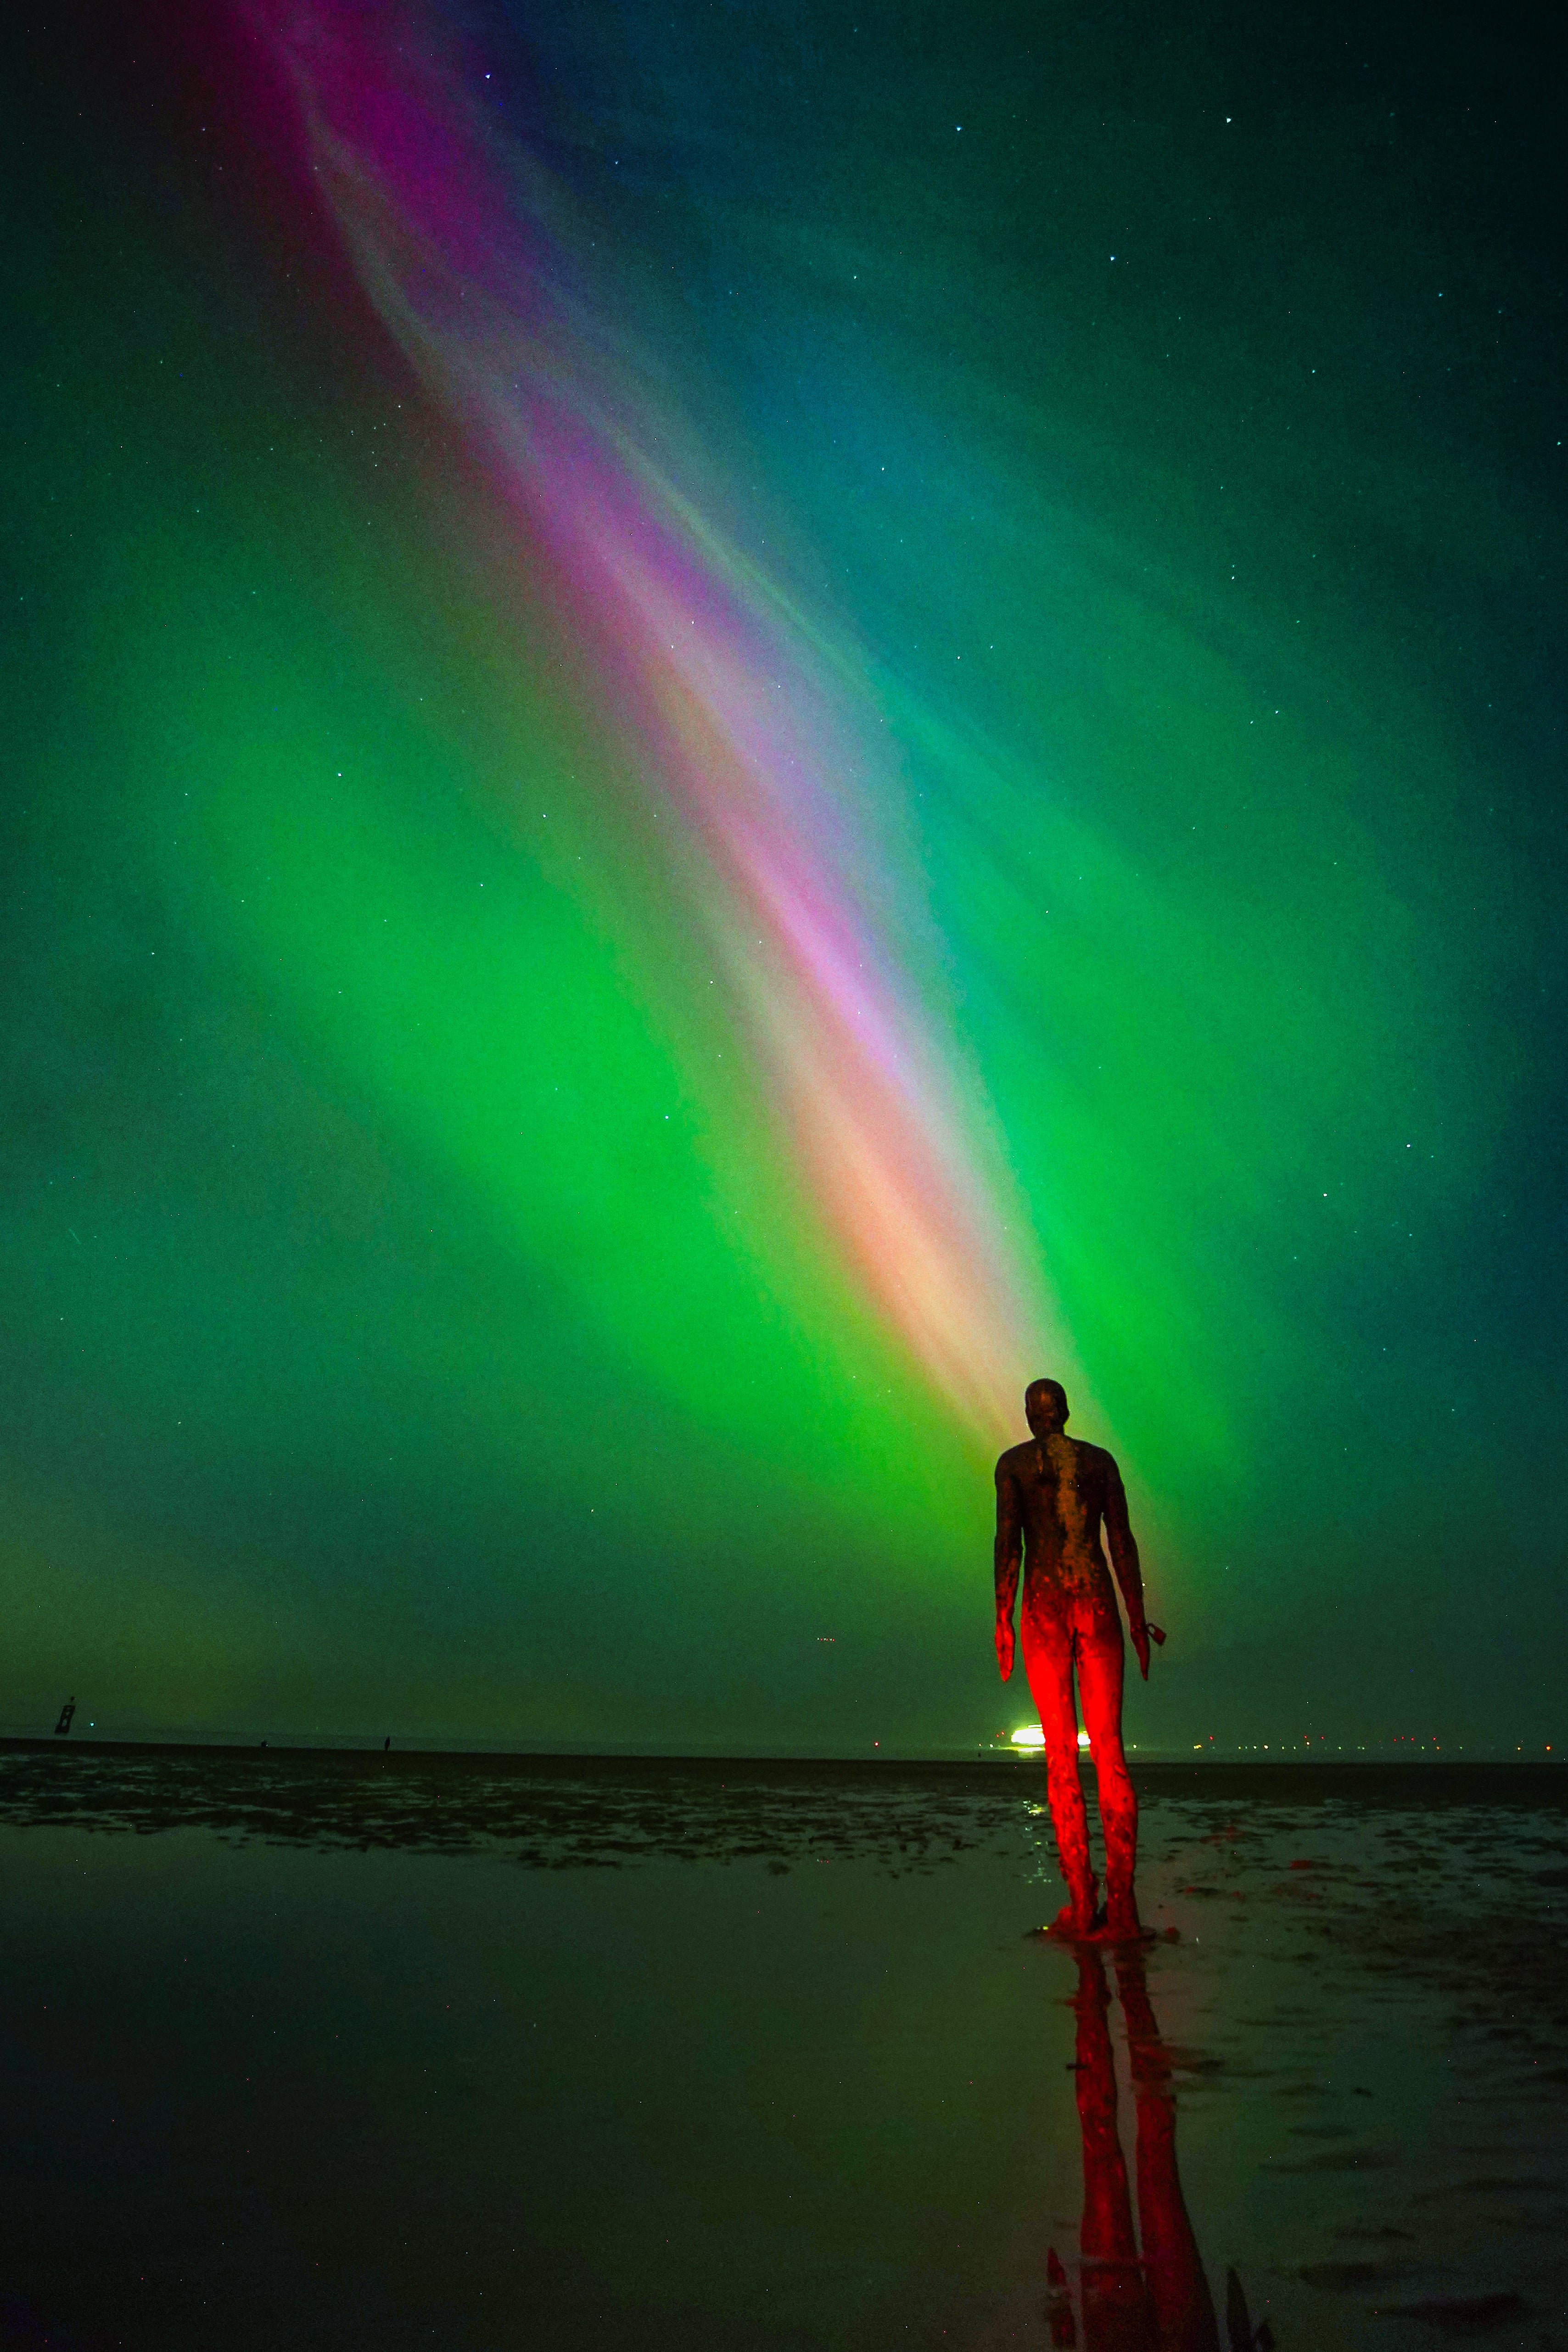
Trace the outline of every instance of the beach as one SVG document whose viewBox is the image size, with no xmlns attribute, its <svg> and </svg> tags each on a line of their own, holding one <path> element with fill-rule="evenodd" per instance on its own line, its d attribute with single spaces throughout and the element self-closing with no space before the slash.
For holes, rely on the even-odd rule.
<svg viewBox="0 0 1568 2352">
<path fill-rule="evenodd" d="M 990 2347 L 1107 2341 L 1106 2279 L 1154 2312 L 1150 2240 L 1184 2213 L 1223 2343 L 1236 2294 L 1280 2346 L 1568 2345 L 1559 2248 L 1568 2143 L 1568 1780 L 1552 1766 L 1142 1766 L 1141 1891 L 1150 1941 L 1129 1979 L 1110 1951 L 1089 1965 L 1037 1930 L 1059 1902 L 1039 1762 L 862 1765 L 71 1748 L 14 1744 L 0 1752 L 0 1843 L 7 1897 L 1 2051 L 13 2156 L 0 2342 L 149 2347 L 254 2345 Z M 1086 2148 L 1102 2189 L 1118 2145 L 1142 2267 L 1083 2261 Z"/>
</svg>

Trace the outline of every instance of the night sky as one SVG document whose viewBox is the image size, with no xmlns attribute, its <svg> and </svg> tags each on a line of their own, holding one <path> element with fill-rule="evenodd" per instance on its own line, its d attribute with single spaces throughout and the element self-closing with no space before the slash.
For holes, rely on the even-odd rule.
<svg viewBox="0 0 1568 2352">
<path fill-rule="evenodd" d="M 41 1729 L 74 1690 L 84 1727 L 693 1748 L 963 1750 L 1031 1715 L 991 1656 L 991 1461 L 1021 1435 L 1024 1379 L 1062 1377 L 1080 1434 L 1119 1454 L 1166 1649 L 1129 1706 L 1134 1742 L 1555 1745 L 1563 1723 L 1564 644 L 1563 264 L 1556 62 L 1508 11 L 775 4 L 451 9 L 262 0 L 250 8 L 109 10 L 7 36 L 0 1095 L 0 1725 Z"/>
</svg>

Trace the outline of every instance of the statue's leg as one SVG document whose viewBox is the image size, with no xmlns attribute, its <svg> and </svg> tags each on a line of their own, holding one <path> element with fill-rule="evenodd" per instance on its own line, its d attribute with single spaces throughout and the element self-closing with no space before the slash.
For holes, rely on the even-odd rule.
<svg viewBox="0 0 1568 2352">
<path fill-rule="evenodd" d="M 1078 1719 L 1073 1687 L 1073 1643 L 1069 1627 L 1048 1617 L 1033 1618 L 1026 1612 L 1022 1625 L 1022 1650 L 1031 1694 L 1039 1715 L 1045 1742 L 1048 1801 L 1063 1872 L 1070 1897 L 1070 1908 L 1058 1924 L 1081 1936 L 1090 1932 L 1095 1906 L 1095 1884 L 1089 1863 L 1087 1819 L 1079 1779 L 1077 1742 Z"/>
<path fill-rule="evenodd" d="M 1121 1735 L 1124 1650 L 1120 1623 L 1099 1623 L 1079 1634 L 1079 1685 L 1096 1774 L 1106 1855 L 1107 1926 L 1110 1935 L 1135 1935 L 1141 1931 L 1134 1890 L 1138 1819 L 1137 1801 L 1126 1764 Z"/>
</svg>

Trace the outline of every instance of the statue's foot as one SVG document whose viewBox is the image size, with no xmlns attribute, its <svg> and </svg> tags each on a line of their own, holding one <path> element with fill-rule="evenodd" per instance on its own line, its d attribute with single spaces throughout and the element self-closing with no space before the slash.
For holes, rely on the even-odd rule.
<svg viewBox="0 0 1568 2352">
<path fill-rule="evenodd" d="M 1135 1901 L 1113 1902 L 1108 1906 L 1103 1932 L 1104 1940 L 1112 1943 L 1146 1942 L 1154 1940 L 1152 1931 L 1145 1929 L 1139 1916 Z"/>
<path fill-rule="evenodd" d="M 1047 1935 L 1071 1941 L 1088 1940 L 1099 1935 L 1103 1926 L 1105 1915 L 1102 1907 L 1095 1907 L 1091 1900 L 1084 1903 L 1069 1902 L 1063 1906 L 1056 1916 L 1041 1932 Z"/>
</svg>

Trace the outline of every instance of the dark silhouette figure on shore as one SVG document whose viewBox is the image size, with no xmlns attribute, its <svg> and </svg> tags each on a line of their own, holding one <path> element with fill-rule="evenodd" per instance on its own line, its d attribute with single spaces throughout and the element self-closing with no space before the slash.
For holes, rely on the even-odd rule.
<svg viewBox="0 0 1568 2352">
<path fill-rule="evenodd" d="M 392 1743 L 389 1736 L 384 1739 L 384 1753 L 389 1752 Z"/>
<path fill-rule="evenodd" d="M 62 1737 L 69 1734 L 74 1715 L 77 1710 L 77 1702 L 73 1695 L 63 1705 L 58 1720 L 54 1728 L 55 1736 Z"/>
<path fill-rule="evenodd" d="M 1121 1729 L 1124 1654 L 1121 1621 L 1100 1538 L 1103 1525 L 1142 1675 L 1147 1679 L 1151 1641 L 1163 1643 L 1164 1633 L 1146 1622 L 1140 1563 L 1120 1471 L 1109 1452 L 1065 1435 L 1068 1409 L 1065 1389 L 1053 1380 L 1036 1380 L 1026 1391 L 1025 1411 L 1034 1438 L 1004 1453 L 996 1465 L 995 1647 L 1004 1681 L 1012 1674 L 1015 1654 L 1014 1604 L 1022 1561 L 1021 1635 L 1026 1672 L 1044 1733 L 1050 1811 L 1069 1899 L 1054 1924 L 1055 1931 L 1082 1937 L 1100 1931 L 1116 1939 L 1142 1934 L 1134 1890 L 1138 1802 L 1127 1770 Z M 1099 1916 L 1079 1766 L 1075 1674 L 1097 1779 L 1106 1856 L 1106 1916 Z"/>
<path fill-rule="evenodd" d="M 1080 2234 L 1079 2297 L 1086 2352 L 1220 2352 L 1216 2314 L 1179 2181 L 1170 2059 L 1160 2036 L 1148 1990 L 1143 1951 L 1125 1943 L 1114 1954 L 1117 1986 L 1125 2024 L 1136 2117 L 1135 2168 L 1137 2227 L 1118 2122 L 1118 2098 L 1109 2018 L 1110 1997 L 1102 1953 L 1091 1946 L 1078 1948 L 1076 2086 L 1082 2142 L 1084 2200 Z M 1078 2342 L 1068 2275 L 1053 2247 L 1047 2257 L 1047 2317 L 1053 2346 L 1070 2347 Z M 1254 2333 L 1233 2273 L 1227 2334 L 1233 2352 L 1267 2352 L 1274 2341 L 1266 2323 Z"/>
</svg>

